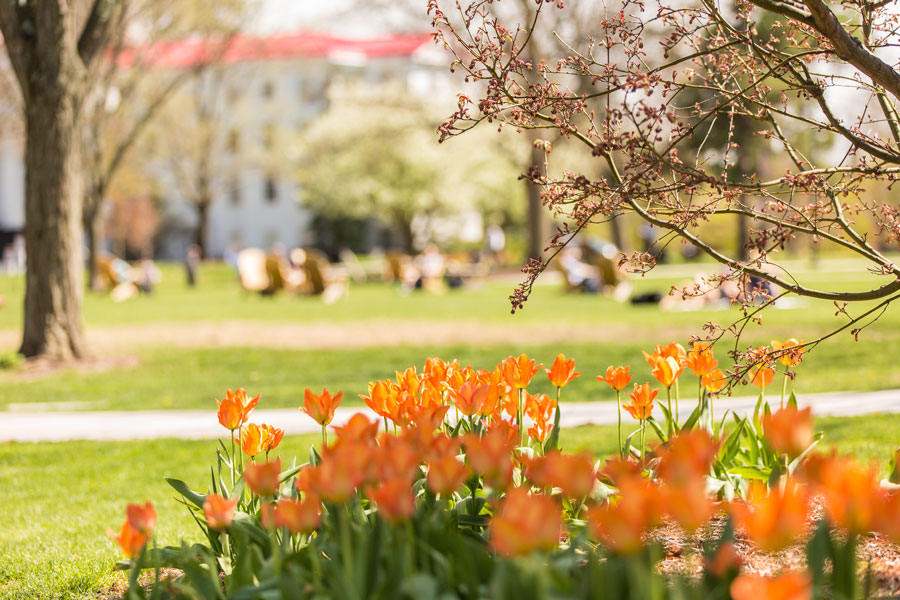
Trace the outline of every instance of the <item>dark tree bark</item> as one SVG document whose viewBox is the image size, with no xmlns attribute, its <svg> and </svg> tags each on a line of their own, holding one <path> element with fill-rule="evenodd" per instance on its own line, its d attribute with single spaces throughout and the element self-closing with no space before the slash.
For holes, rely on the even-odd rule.
<svg viewBox="0 0 900 600">
<path fill-rule="evenodd" d="M 538 186 L 525 177 L 524 181 L 527 188 L 527 217 L 528 233 L 527 258 L 540 259 L 543 255 L 543 249 L 548 240 L 548 235 L 546 223 L 546 216 L 541 197 L 541 190 Z M 529 169 L 536 168 L 543 169 L 545 155 L 543 150 L 535 146 L 534 142 L 539 136 L 537 130 L 530 130 L 531 149 L 529 156 Z"/>
<path fill-rule="evenodd" d="M 88 282 L 92 291 L 100 291 L 104 288 L 98 269 L 98 261 L 103 251 L 103 242 L 105 238 L 104 225 L 101 212 L 104 190 L 96 185 L 89 185 L 84 198 L 83 213 L 83 225 L 85 230 L 87 245 Z"/>
<path fill-rule="evenodd" d="M 195 242 L 200 250 L 201 258 L 207 258 L 208 222 L 209 216 L 209 208 L 212 201 L 207 195 L 197 200 L 196 205 L 198 220 Z"/>
<path fill-rule="evenodd" d="M 86 352 L 81 311 L 83 291 L 82 235 L 80 148 L 76 125 L 90 84 L 91 67 L 109 38 L 110 26 L 121 4 L 116 0 L 73 0 L 69 3 L 40 0 L 23 1 L 1 0 L 0 5 L 0 28 L 10 60 L 20 85 L 24 104 L 26 137 L 25 160 L 25 242 L 27 256 L 23 338 L 20 352 L 27 357 L 44 357 L 55 360 L 80 359 Z"/>
<path fill-rule="evenodd" d="M 64 91 L 69 81 L 45 81 L 45 89 L 49 98 L 35 98 L 26 105 L 25 197 L 25 245 L 27 258 L 24 331 L 20 352 L 28 357 L 43 355 L 60 360 L 83 357 L 85 351 L 81 310 L 83 287 L 80 196 L 82 191 L 74 123 L 76 110 L 74 98 Z"/>
</svg>

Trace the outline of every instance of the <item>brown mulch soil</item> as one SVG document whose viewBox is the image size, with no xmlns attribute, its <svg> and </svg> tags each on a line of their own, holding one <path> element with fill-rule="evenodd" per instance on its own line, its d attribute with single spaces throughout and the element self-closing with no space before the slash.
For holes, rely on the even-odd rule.
<svg viewBox="0 0 900 600">
<path fill-rule="evenodd" d="M 704 540 L 718 537 L 725 524 L 725 516 L 717 515 L 705 530 L 697 532 L 691 539 L 676 524 L 668 524 L 654 531 L 650 538 L 661 543 L 665 551 L 665 557 L 658 566 L 662 573 L 699 576 L 703 570 L 702 549 Z M 805 535 L 789 548 L 776 553 L 766 553 L 757 549 L 741 531 L 735 532 L 735 548 L 743 563 L 742 572 L 757 573 L 763 575 L 773 575 L 786 570 L 805 570 L 805 546 L 823 512 L 821 504 L 815 503 L 812 511 Z M 869 535 L 860 540 L 857 552 L 860 578 L 864 578 L 868 569 L 878 596 L 894 596 L 900 594 L 900 548 L 880 535 Z"/>
</svg>

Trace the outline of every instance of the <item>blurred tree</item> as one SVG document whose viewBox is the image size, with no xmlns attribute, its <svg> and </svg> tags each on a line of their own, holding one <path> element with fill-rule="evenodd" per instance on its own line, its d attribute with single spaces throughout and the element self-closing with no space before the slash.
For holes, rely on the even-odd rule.
<svg viewBox="0 0 900 600">
<path fill-rule="evenodd" d="M 103 53 L 122 26 L 124 0 L 72 0 L 65 2 L 38 0 L 0 1 L 0 25 L 6 50 L 19 83 L 24 111 L 25 135 L 25 241 L 27 257 L 23 340 L 19 351 L 27 357 L 41 356 L 58 360 L 78 359 L 86 353 L 81 308 L 83 295 L 81 198 L 83 190 L 78 132 L 86 100 L 95 81 Z"/>
<path fill-rule="evenodd" d="M 88 243 L 90 280 L 93 287 L 98 285 L 95 260 L 101 248 L 104 222 L 102 207 L 110 186 L 123 161 L 175 92 L 205 69 L 219 60 L 228 47 L 228 39 L 237 33 L 249 12 L 250 0 L 185 0 L 163 3 L 152 0 L 132 0 L 126 15 L 127 27 L 121 28 L 119 37 L 113 45 L 110 60 L 104 62 L 92 94 L 84 129 L 84 165 L 88 181 L 84 205 L 84 220 Z M 181 69 L 161 68 L 153 62 L 164 44 L 190 39 L 192 43 L 206 43 L 212 51 L 201 55 L 199 60 Z"/>
<path fill-rule="evenodd" d="M 502 152 L 495 135 L 458 141 L 443 148 L 435 144 L 434 133 L 439 121 L 440 108 L 427 98 L 420 97 L 395 82 L 374 89 L 369 85 L 332 86 L 330 107 L 299 135 L 305 152 L 298 175 L 303 190 L 302 202 L 317 212 L 330 217 L 362 218 L 374 216 L 393 227 L 407 252 L 414 252 L 418 242 L 432 240 L 434 219 L 458 214 L 465 209 L 476 210 L 487 215 L 508 213 L 510 202 L 516 202 L 521 195 L 507 183 L 516 179 L 515 163 L 518 146 L 500 138 L 507 152 Z"/>
</svg>

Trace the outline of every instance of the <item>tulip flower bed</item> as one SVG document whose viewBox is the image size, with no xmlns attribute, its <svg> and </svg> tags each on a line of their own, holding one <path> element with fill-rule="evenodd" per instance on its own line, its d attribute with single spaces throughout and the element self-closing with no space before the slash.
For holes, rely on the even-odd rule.
<svg viewBox="0 0 900 600">
<path fill-rule="evenodd" d="M 846 457 L 816 452 L 810 409 L 800 410 L 785 385 L 802 356 L 803 343 L 793 340 L 758 352 L 746 375 L 762 392 L 753 415 L 712 417 L 713 394 L 729 382 L 707 345 L 696 342 L 689 352 L 675 343 L 644 354 L 665 394 L 665 403 L 649 383 L 634 384 L 625 404 L 620 395 L 631 382 L 629 367 L 611 367 L 597 379 L 609 385 L 636 428 L 618 426 L 619 452 L 602 465 L 586 453 L 565 453 L 559 450 L 559 398 L 566 385 L 581 374 L 561 354 L 546 373 L 556 390 L 555 397 L 526 391 L 542 367 L 524 355 L 504 360 L 492 370 L 479 370 L 431 358 L 421 374 L 411 367 L 390 380 L 372 382 L 363 401 L 381 417 L 379 422 L 357 413 L 346 425 L 327 430 L 342 394 L 305 392 L 302 409 L 322 426 L 322 451 L 311 449 L 308 463 L 286 465 L 275 453 L 283 433 L 274 426 L 248 423 L 260 398 L 229 390 L 219 405 L 219 420 L 233 441 L 220 444 L 205 495 L 179 480 L 169 479 L 203 532 L 206 543 L 159 548 L 151 542 L 156 516 L 152 503 L 129 505 L 119 533 L 111 532 L 127 558 L 119 567 L 131 570 L 129 597 L 276 598 L 367 598 L 371 597 L 522 598 L 850 598 L 869 597 L 877 586 L 857 557 L 860 540 L 872 534 L 900 542 L 900 498 L 890 482 L 878 483 L 875 470 Z M 779 552 L 806 537 L 804 562 L 767 576 L 742 571 L 736 544 L 751 543 L 757 552 Z M 685 537 L 685 561 L 702 566 L 700 572 L 659 569 L 665 552 L 658 532 L 672 530 Z M 774 381 L 776 366 L 786 373 L 779 404 L 772 410 L 763 393 Z M 694 372 L 698 395 L 679 417 L 687 369 Z M 152 584 L 142 587 L 138 576 L 149 569 Z M 652 416 L 657 402 L 664 418 Z"/>
</svg>

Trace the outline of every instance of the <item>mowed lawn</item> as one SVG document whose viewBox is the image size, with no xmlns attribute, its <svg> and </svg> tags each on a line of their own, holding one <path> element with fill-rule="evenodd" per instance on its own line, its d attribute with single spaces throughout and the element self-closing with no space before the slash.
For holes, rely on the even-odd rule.
<svg viewBox="0 0 900 600">
<path fill-rule="evenodd" d="M 537 286 L 525 309 L 511 316 L 507 298 L 517 278 L 513 276 L 439 296 L 417 293 L 405 295 L 387 285 L 351 286 L 349 296 L 329 306 L 314 298 L 279 296 L 267 299 L 240 291 L 229 268 L 211 263 L 203 268 L 198 288 L 188 289 L 178 265 L 164 267 L 164 280 L 154 294 L 118 304 L 103 296 L 88 294 L 84 303 L 87 328 L 117 343 L 114 349 L 94 348 L 103 360 L 128 355 L 122 366 L 97 372 L 65 371 L 38 378 L 23 377 L 18 366 L 0 370 L 0 408 L 27 409 L 30 404 L 48 404 L 81 410 L 207 408 L 226 388 L 243 387 L 262 395 L 268 407 L 298 406 L 303 388 L 344 390 L 347 404 L 356 402 L 370 380 L 391 377 L 396 370 L 412 365 L 421 367 L 427 357 L 438 356 L 489 369 L 505 356 L 524 352 L 548 364 L 559 351 L 575 359 L 584 376 L 566 390 L 564 401 L 609 400 L 609 391 L 593 379 L 609 365 L 631 364 L 637 382 L 650 378 L 640 351 L 671 340 L 687 344 L 709 321 L 727 325 L 739 317 L 738 309 L 664 313 L 654 306 L 621 304 L 604 297 L 564 294 L 557 283 Z M 808 353 L 796 383 L 798 393 L 840 390 L 868 390 L 900 387 L 900 374 L 893 357 L 900 353 L 900 310 L 891 308 L 855 342 L 848 330 Z M 809 340 L 845 323 L 830 303 L 806 301 L 799 308 L 767 311 L 761 325 L 749 324 L 740 343 L 743 348 L 793 336 Z M 794 273 L 807 285 L 839 285 L 848 290 L 864 289 L 875 281 L 859 263 L 825 260 L 817 271 L 799 263 Z M 8 302 L 0 312 L 0 356 L 10 363 L 21 321 L 22 277 L 0 277 L 0 293 Z M 383 332 L 395 327 L 420 328 L 466 326 L 471 333 L 444 343 L 397 343 L 356 332 L 359 327 L 381 322 Z M 268 331 L 279 326 L 337 327 L 347 339 L 346 347 L 326 347 L 316 338 L 303 336 L 266 348 L 265 333 L 255 333 L 254 324 Z M 634 279 L 636 291 L 664 291 L 708 265 L 676 265 L 650 278 Z M 246 337 L 207 345 L 190 340 L 198 320 L 214 329 L 219 324 L 244 327 Z M 479 335 L 479 325 L 517 330 L 514 340 Z M 716 348 L 724 367 L 734 340 L 726 337 Z M 142 343 L 139 332 L 163 331 L 152 344 Z M 549 385 L 539 376 L 534 390 L 549 391 Z M 567 330 L 579 333 L 580 339 L 566 339 Z M 416 331 L 407 332 L 404 340 L 417 340 Z M 854 314 L 866 307 L 849 307 Z"/>
<path fill-rule="evenodd" d="M 387 285 L 353 286 L 348 297 L 330 306 L 311 298 L 265 298 L 240 292 L 227 266 L 205 265 L 197 289 L 188 289 L 178 266 L 163 267 L 165 279 L 154 295 L 116 304 L 106 297 L 88 294 L 84 303 L 87 328 L 117 343 L 96 348 L 101 360 L 112 359 L 113 368 L 100 372 L 62 371 L 35 378 L 16 365 L 0 370 L 0 407 L 21 410 L 34 406 L 92 409 L 210 409 L 226 388 L 243 386 L 262 395 L 265 407 L 297 407 L 304 387 L 344 390 L 347 404 L 358 403 L 368 381 L 392 376 L 395 371 L 437 355 L 487 369 L 507 355 L 525 352 L 548 364 L 559 351 L 573 357 L 584 374 L 563 393 L 566 401 L 612 400 L 608 389 L 593 379 L 610 364 L 631 364 L 637 381 L 650 377 L 640 351 L 674 340 L 686 343 L 708 320 L 726 324 L 738 317 L 737 311 L 663 312 L 652 306 L 633 307 L 602 297 L 563 294 L 558 284 L 539 285 L 524 310 L 510 316 L 508 301 L 515 277 L 440 296 L 401 293 Z M 119 553 L 103 531 L 121 524 L 125 503 L 152 499 L 159 509 L 158 540 L 162 545 L 193 538 L 195 525 L 162 478 L 179 477 L 205 491 L 215 442 L 161 440 L 126 442 L 0 443 L 0 598 L 91 598 L 122 579 L 111 570 Z M 848 333 L 818 348 L 805 359 L 796 385 L 799 392 L 878 389 L 900 386 L 900 370 L 895 369 L 893 357 L 900 352 L 900 316 L 890 311 L 856 343 Z M 821 419 L 818 423 L 828 444 L 884 465 L 897 444 L 900 415 L 875 415 L 849 419 Z M 809 303 L 799 309 L 770 311 L 762 326 L 750 326 L 742 345 L 767 343 L 769 339 L 796 336 L 809 339 L 841 324 L 828 303 Z M 375 321 L 399 327 L 467 326 L 472 336 L 449 343 L 390 343 L 355 333 Z M 7 301 L 0 313 L 0 362 L 11 363 L 21 321 L 22 278 L 0 277 L 0 293 Z M 319 339 L 303 338 L 269 347 L 261 331 L 271 332 L 275 327 L 312 325 L 339 328 L 349 341 L 343 348 L 324 348 Z M 838 279 L 846 289 L 862 289 L 873 282 L 859 264 L 827 261 L 823 270 L 797 269 L 807 283 L 825 285 Z M 615 428 L 584 427 L 563 431 L 562 442 L 567 449 L 588 449 L 600 458 L 614 451 Z M 249 341 L 203 344 L 192 340 L 197 323 L 241 324 Z M 636 290 L 666 292 L 670 286 L 691 277 L 699 267 L 683 265 L 634 282 Z M 304 461 L 315 435 L 285 438 L 280 453 L 289 462 L 295 456 Z M 515 339 L 481 335 L 478 325 L 516 329 Z M 150 344 L 128 337 L 147 330 L 165 331 Z M 573 330 L 590 333 L 596 341 L 566 339 Z M 544 377 L 537 377 L 533 390 L 550 391 Z M 724 363 L 726 347 L 719 345 L 716 352 Z M 117 367 L 120 353 L 130 358 Z"/>
<path fill-rule="evenodd" d="M 215 450 L 215 441 L 158 440 L 154 441 L 114 442 L 20 443 L 0 444 L 0 504 L 3 508 L 0 524 L 0 597 L 6 600 L 47 599 L 85 600 L 122 583 L 124 576 L 111 570 L 120 556 L 114 543 L 103 533 L 107 527 L 116 529 L 124 518 L 125 503 L 152 500 L 158 509 L 157 544 L 177 544 L 181 538 L 199 542 L 198 530 L 184 507 L 178 504 L 163 477 L 176 477 L 186 481 L 195 489 L 206 491 Z M 855 453 L 862 461 L 877 460 L 883 472 L 896 443 L 896 432 L 900 426 L 900 415 L 874 415 L 863 417 L 818 420 L 817 429 L 825 433 L 824 446 Z M 561 444 L 567 450 L 589 450 L 601 459 L 615 450 L 615 427 L 582 427 L 562 431 Z M 317 436 L 285 437 L 279 450 L 283 460 L 305 462 L 309 446 Z"/>
</svg>

